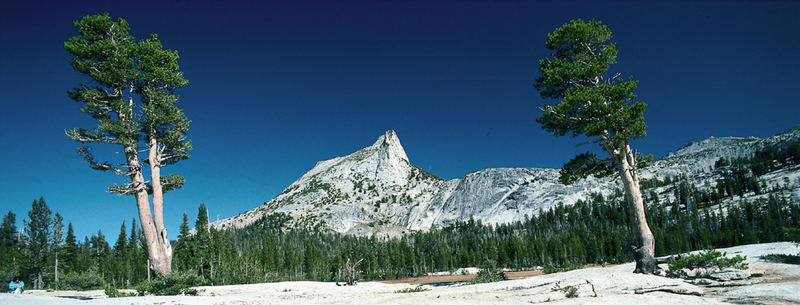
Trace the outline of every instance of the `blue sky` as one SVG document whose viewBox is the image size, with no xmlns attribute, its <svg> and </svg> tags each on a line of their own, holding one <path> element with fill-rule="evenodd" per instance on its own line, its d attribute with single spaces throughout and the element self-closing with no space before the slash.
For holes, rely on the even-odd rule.
<svg viewBox="0 0 800 305">
<path fill-rule="evenodd" d="M 618 64 L 611 69 L 641 81 L 637 93 L 649 106 L 645 114 L 649 136 L 634 143 L 636 149 L 660 157 L 692 141 L 714 136 L 768 136 L 798 124 L 798 86 L 800 66 L 800 1 L 624 1 L 620 2 L 582 1 L 246 1 L 209 2 L 199 1 L 95 1 L 11 1 L 0 12 L 0 159 L 5 161 L 0 170 L 0 212 L 14 211 L 21 226 L 33 200 L 43 195 L 49 206 L 72 222 L 79 237 L 101 230 L 113 242 L 122 222 L 137 217 L 134 199 L 105 193 L 105 186 L 123 182 L 119 176 L 91 170 L 75 151 L 77 144 L 64 137 L 64 129 L 92 126 L 92 122 L 65 93 L 87 80 L 72 69 L 62 42 L 76 34 L 71 22 L 87 14 L 104 12 L 128 20 L 136 37 L 157 33 L 166 47 L 177 50 L 189 85 L 179 91 L 182 109 L 193 122 L 189 137 L 195 142 L 192 158 L 164 171 L 186 175 L 186 188 L 166 195 L 165 218 L 171 237 L 175 239 L 182 212 L 195 218 L 199 204 L 205 202 L 213 219 L 233 216 L 269 200 L 321 160 L 347 154 L 372 143 L 384 130 L 396 129 L 412 163 L 446 179 L 489 167 L 558 167 L 588 147 L 575 147 L 580 139 L 553 136 L 542 131 L 535 121 L 544 102 L 532 86 L 538 75 L 537 61 L 546 55 L 545 34 L 574 18 L 599 19 L 611 27 L 619 51 Z"/>
</svg>

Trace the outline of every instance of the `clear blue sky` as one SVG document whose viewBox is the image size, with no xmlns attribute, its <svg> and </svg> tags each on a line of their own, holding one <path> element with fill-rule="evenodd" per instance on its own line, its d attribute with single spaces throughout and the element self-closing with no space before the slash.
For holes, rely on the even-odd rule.
<svg viewBox="0 0 800 305">
<path fill-rule="evenodd" d="M 576 147 L 578 139 L 548 135 L 535 122 L 543 102 L 532 85 L 538 74 L 537 61 L 548 53 L 544 45 L 546 34 L 573 18 L 600 19 L 610 26 L 620 52 L 615 70 L 639 80 L 639 98 L 647 103 L 648 137 L 634 143 L 636 149 L 660 157 L 692 141 L 712 136 L 768 136 L 798 124 L 800 69 L 800 1 L 607 2 L 603 1 L 250 1 L 246 2 L 160 1 L 10 1 L 0 11 L 0 154 L 0 212 L 14 211 L 21 226 L 33 200 L 43 195 L 50 207 L 72 222 L 80 238 L 99 229 L 113 242 L 122 222 L 137 217 L 134 199 L 105 193 L 106 185 L 123 182 L 119 176 L 91 170 L 75 151 L 77 144 L 64 137 L 65 128 L 91 127 L 93 123 L 64 92 L 87 80 L 72 70 L 62 42 L 76 34 L 71 22 L 87 14 L 106 12 L 126 19 L 137 37 L 157 32 L 166 47 L 180 51 L 180 65 L 190 83 L 180 91 L 182 108 L 191 120 L 192 158 L 164 171 L 186 175 L 186 188 L 166 195 L 165 217 L 171 238 L 175 239 L 182 212 L 194 219 L 200 202 L 206 202 L 212 218 L 233 216 L 271 199 L 318 161 L 344 155 L 371 144 L 383 131 L 395 128 L 412 162 L 446 179 L 489 167 L 558 167 L 587 147 Z"/>
</svg>

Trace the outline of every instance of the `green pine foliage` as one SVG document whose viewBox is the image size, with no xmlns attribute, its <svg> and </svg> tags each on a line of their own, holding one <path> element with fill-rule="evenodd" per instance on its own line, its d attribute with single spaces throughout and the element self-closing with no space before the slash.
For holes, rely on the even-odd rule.
<svg viewBox="0 0 800 305">
<path fill-rule="evenodd" d="M 206 285 L 209 284 L 207 280 L 201 276 L 190 273 L 172 272 L 171 274 L 165 275 L 158 274 L 155 278 L 149 281 L 144 281 L 137 285 L 136 288 L 139 295 L 176 295 L 180 294 L 189 295 L 197 295 L 197 290 L 191 287 Z"/>
<path fill-rule="evenodd" d="M 19 271 L 30 276 L 31 287 L 39 289 L 44 288 L 44 281 L 53 282 L 50 280 L 53 275 L 50 271 L 55 262 L 54 258 L 63 240 L 63 218 L 56 212 L 54 216 L 42 196 L 38 200 L 34 200 L 32 204 L 31 209 L 28 213 L 28 218 L 23 220 L 24 226 L 23 234 L 20 238 L 22 241 L 23 264 Z"/>
<path fill-rule="evenodd" d="M 13 278 L 19 274 L 20 266 L 17 262 L 21 259 L 21 245 L 19 242 L 16 224 L 16 215 L 10 211 L 3 217 L 2 225 L 0 225 L 0 253 L 3 253 L 0 256 L 0 282 L 5 283 L 10 282 Z"/>
<path fill-rule="evenodd" d="M 717 267 L 721 269 L 731 267 L 738 269 L 748 269 L 748 264 L 744 262 L 747 258 L 739 255 L 732 257 L 726 257 L 726 252 L 721 252 L 711 249 L 699 253 L 686 256 L 682 256 L 672 259 L 668 262 L 669 270 L 674 271 L 685 268 L 691 269 Z"/>
<path fill-rule="evenodd" d="M 568 184 L 580 178 L 590 175 L 602 176 L 611 174 L 616 172 L 629 141 L 646 136 L 646 126 L 643 115 L 647 105 L 639 100 L 634 92 L 639 83 L 631 77 L 625 80 L 608 72 L 609 68 L 617 62 L 618 51 L 615 43 L 611 42 L 612 33 L 608 27 L 598 20 L 585 21 L 577 18 L 547 34 L 546 47 L 552 52 L 546 57 L 539 60 L 539 70 L 542 76 L 537 79 L 535 86 L 543 99 L 552 99 L 559 102 L 542 106 L 543 115 L 537 119 L 543 129 L 557 136 L 573 135 L 583 135 L 591 139 L 609 154 L 610 158 L 602 160 L 592 153 L 579 154 L 562 167 L 560 182 Z M 645 165 L 652 157 L 635 154 L 638 165 Z"/>
<path fill-rule="evenodd" d="M 66 290 L 77 290 L 81 291 L 86 290 L 93 290 L 103 288 L 106 284 L 106 283 L 101 273 L 95 268 L 89 268 L 91 269 L 80 272 L 68 272 L 60 278 L 59 288 Z"/>
<path fill-rule="evenodd" d="M 70 98 L 85 105 L 80 109 L 98 122 L 94 128 L 76 128 L 65 131 L 68 137 L 82 144 L 77 151 L 95 170 L 114 172 L 127 178 L 137 174 L 144 174 L 138 160 L 157 168 L 190 158 L 188 153 L 192 148 L 192 142 L 185 138 L 191 123 L 177 105 L 178 97 L 174 91 L 189 84 L 179 69 L 177 51 L 164 48 L 157 35 L 151 34 L 148 38 L 139 40 L 130 34 L 130 26 L 124 18 L 113 19 L 108 13 L 85 16 L 73 22 L 78 34 L 68 39 L 64 44 L 65 50 L 72 56 L 71 63 L 74 70 L 91 79 L 68 92 Z M 100 161 L 95 158 L 90 144 L 106 144 L 119 145 L 126 157 L 126 163 L 119 167 L 119 161 Z M 185 178 L 177 175 L 155 177 L 160 182 L 164 192 L 181 188 Z M 141 186 L 132 184 L 108 186 L 108 190 L 122 195 L 129 195 L 142 191 Z M 144 154 L 140 147 L 157 148 L 158 153 L 154 155 Z M 153 183 L 147 183 L 147 192 L 153 194 Z"/>
<path fill-rule="evenodd" d="M 790 264 L 800 265 L 800 255 L 796 255 L 776 254 L 770 254 L 762 257 L 763 259 L 775 262 Z"/>
</svg>

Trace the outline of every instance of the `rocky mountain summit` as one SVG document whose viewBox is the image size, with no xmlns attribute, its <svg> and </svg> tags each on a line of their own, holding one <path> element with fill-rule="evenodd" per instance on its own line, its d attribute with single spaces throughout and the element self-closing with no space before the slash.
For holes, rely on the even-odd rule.
<svg viewBox="0 0 800 305">
<path fill-rule="evenodd" d="M 217 228 L 243 227 L 264 216 L 275 213 L 282 213 L 291 217 L 290 223 L 298 227 L 330 229 L 342 233 L 358 235 L 383 234 L 390 235 L 442 226 L 471 218 L 492 224 L 518 221 L 561 203 L 569 205 L 598 193 L 608 197 L 621 192 L 618 182 L 612 178 L 585 178 L 569 186 L 558 183 L 559 169 L 537 168 L 490 168 L 471 173 L 462 178 L 444 180 L 421 169 L 411 163 L 396 133 L 390 130 L 381 135 L 372 145 L 345 156 L 319 162 L 310 170 L 273 199 L 254 209 L 233 217 L 213 222 Z M 718 158 L 745 157 L 766 146 L 800 140 L 800 126 L 767 138 L 711 138 L 691 143 L 655 162 L 640 172 L 644 179 L 662 179 L 668 177 L 685 176 L 699 187 L 713 187 L 720 173 L 713 168 Z M 792 196 L 800 196 L 800 169 L 795 167 L 761 177 L 768 184 L 787 183 L 793 186 Z M 671 186 L 660 186 L 650 190 L 668 199 L 672 193 Z"/>
</svg>

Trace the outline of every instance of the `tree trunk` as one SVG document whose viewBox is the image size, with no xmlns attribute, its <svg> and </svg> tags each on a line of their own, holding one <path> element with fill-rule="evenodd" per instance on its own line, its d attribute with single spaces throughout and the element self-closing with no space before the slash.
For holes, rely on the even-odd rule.
<svg viewBox="0 0 800 305">
<path fill-rule="evenodd" d="M 153 205 L 153 216 L 155 229 L 158 234 L 158 238 L 160 242 L 159 246 L 163 256 L 162 261 L 154 261 L 154 266 L 156 270 L 163 274 L 167 274 L 171 271 L 172 251 L 171 245 L 169 242 L 167 231 L 164 225 L 163 216 L 163 189 L 160 180 L 160 160 L 161 156 L 158 152 L 158 144 L 155 138 L 151 137 L 149 141 L 149 159 L 151 178 Z"/>
<path fill-rule="evenodd" d="M 163 221 L 163 190 L 160 181 L 160 169 L 158 149 L 158 143 L 154 136 L 149 139 L 149 162 L 151 178 L 154 223 L 159 234 L 165 229 Z"/>
<path fill-rule="evenodd" d="M 166 232 L 162 235 L 157 230 L 151 212 L 148 195 L 138 156 L 135 147 L 126 147 L 125 150 L 128 166 L 134 172 L 130 177 L 132 185 L 135 189 L 135 196 L 137 203 L 138 211 L 149 259 L 152 263 L 148 265 L 148 271 L 151 265 L 158 273 L 167 274 L 171 271 L 171 260 L 172 252 L 169 242 L 166 238 Z"/>
<path fill-rule="evenodd" d="M 58 261 L 59 263 L 58 256 L 58 252 L 56 252 L 55 255 L 55 261 L 54 274 L 55 290 L 58 290 L 59 279 L 58 274 Z"/>
<path fill-rule="evenodd" d="M 636 262 L 636 267 L 633 273 L 643 273 L 650 274 L 654 272 L 656 268 L 656 262 L 654 256 L 654 237 L 647 223 L 646 219 L 644 206 L 640 188 L 635 155 L 626 141 L 612 150 L 611 152 L 616 166 L 620 175 L 622 181 L 625 199 L 629 206 L 630 225 L 636 238 L 637 245 L 633 249 Z"/>
<path fill-rule="evenodd" d="M 349 257 L 346 262 L 345 268 L 347 274 L 346 285 L 351 286 L 356 285 L 357 281 L 358 274 L 362 273 L 360 272 L 362 271 L 357 270 L 358 266 L 362 263 L 364 259 L 363 258 L 358 261 L 354 264 L 351 264 L 351 261 Z"/>
</svg>

